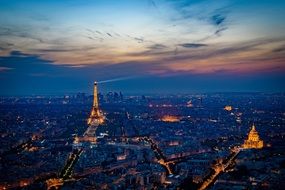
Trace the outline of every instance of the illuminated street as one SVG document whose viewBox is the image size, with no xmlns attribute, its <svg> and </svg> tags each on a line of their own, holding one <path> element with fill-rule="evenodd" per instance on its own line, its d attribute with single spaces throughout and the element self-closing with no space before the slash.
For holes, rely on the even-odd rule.
<svg viewBox="0 0 285 190">
<path fill-rule="evenodd" d="M 234 162 L 234 160 L 239 153 L 241 151 L 237 148 L 235 148 L 232 150 L 233 152 L 230 156 L 226 161 L 225 163 L 219 163 L 214 166 L 213 167 L 214 173 L 206 179 L 205 180 L 202 184 L 198 189 L 198 190 L 202 190 L 206 189 L 217 180 L 218 175 L 223 172 L 228 168 L 228 166 Z"/>
</svg>

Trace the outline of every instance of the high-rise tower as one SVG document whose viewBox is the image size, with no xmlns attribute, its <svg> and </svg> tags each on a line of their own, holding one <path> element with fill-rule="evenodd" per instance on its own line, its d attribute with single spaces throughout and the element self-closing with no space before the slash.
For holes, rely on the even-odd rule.
<svg viewBox="0 0 285 190">
<path fill-rule="evenodd" d="M 97 126 L 105 121 L 104 120 L 104 119 L 99 110 L 98 97 L 97 84 L 98 84 L 95 80 L 94 85 L 94 90 L 93 94 L 94 92 L 93 105 L 91 110 L 90 117 L 88 119 L 88 125 L 93 126 Z"/>
<path fill-rule="evenodd" d="M 93 94 L 94 94 L 93 99 L 93 108 L 99 109 L 97 108 L 99 108 L 98 99 L 98 92 L 97 87 L 97 83 L 95 80 L 94 84 L 94 88 L 93 91 L 94 89 Z"/>
</svg>

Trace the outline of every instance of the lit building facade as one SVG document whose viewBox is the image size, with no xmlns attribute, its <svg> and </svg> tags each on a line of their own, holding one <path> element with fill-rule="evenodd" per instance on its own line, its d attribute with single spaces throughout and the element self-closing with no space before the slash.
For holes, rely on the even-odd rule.
<svg viewBox="0 0 285 190">
<path fill-rule="evenodd" d="M 164 115 L 166 116 L 163 116 L 161 120 L 165 122 L 179 122 L 180 120 L 180 118 L 176 116 Z"/>
<path fill-rule="evenodd" d="M 228 105 L 224 107 L 224 110 L 228 111 L 232 111 L 233 107 Z"/>
<path fill-rule="evenodd" d="M 259 149 L 263 148 L 264 145 L 262 140 L 260 139 L 257 131 L 256 130 L 254 125 L 253 125 L 248 135 L 248 138 L 244 141 L 243 148 L 246 149 L 253 149 L 251 148 Z"/>
</svg>

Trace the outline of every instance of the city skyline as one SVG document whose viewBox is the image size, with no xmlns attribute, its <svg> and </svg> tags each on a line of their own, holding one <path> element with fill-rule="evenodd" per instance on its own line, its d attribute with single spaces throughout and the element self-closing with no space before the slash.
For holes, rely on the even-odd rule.
<svg viewBox="0 0 285 190">
<path fill-rule="evenodd" d="M 0 189 L 50 190 L 54 189 L 77 190 L 95 189 L 110 190 L 192 190 L 245 189 L 283 190 L 285 186 L 285 13 L 285 1 L 277 0 L 91 0 L 0 0 L 0 173 Z"/>
<path fill-rule="evenodd" d="M 285 87 L 283 82 L 285 78 L 284 55 L 285 35 L 284 11 L 285 3 L 280 1 L 222 1 L 216 2 L 204 0 L 196 1 L 181 0 L 177 1 L 157 0 L 131 1 L 126 0 L 118 1 L 83 1 L 79 0 L 63 1 L 37 1 L 33 0 L 17 1 L 1 0 L 0 5 L 0 95 L 63 94 L 81 92 L 91 93 L 89 90 L 95 80 L 100 81 L 104 80 L 121 79 L 101 86 L 102 93 L 115 90 L 127 93 L 182 93 L 205 92 L 284 92 Z"/>
</svg>

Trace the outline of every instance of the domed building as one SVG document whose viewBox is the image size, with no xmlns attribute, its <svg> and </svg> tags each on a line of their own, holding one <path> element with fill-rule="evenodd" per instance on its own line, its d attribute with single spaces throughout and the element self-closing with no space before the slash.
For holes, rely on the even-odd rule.
<svg viewBox="0 0 285 190">
<path fill-rule="evenodd" d="M 253 149 L 251 148 L 259 149 L 263 148 L 264 145 L 262 140 L 259 137 L 258 133 L 255 128 L 255 125 L 253 124 L 251 129 L 248 135 L 248 137 L 244 142 L 243 146 L 241 146 L 245 149 Z"/>
</svg>

